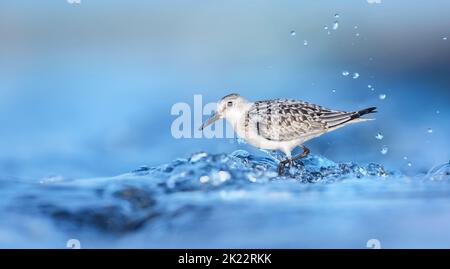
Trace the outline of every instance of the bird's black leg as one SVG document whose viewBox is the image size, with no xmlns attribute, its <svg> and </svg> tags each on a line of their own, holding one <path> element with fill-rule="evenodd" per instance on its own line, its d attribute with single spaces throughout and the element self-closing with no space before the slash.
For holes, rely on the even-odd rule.
<svg viewBox="0 0 450 269">
<path fill-rule="evenodd" d="M 298 155 L 290 160 L 292 161 L 292 162 L 300 159 L 305 157 L 309 155 L 310 151 L 308 148 L 303 145 L 301 145 L 302 149 L 303 149 L 303 153 Z"/>
<path fill-rule="evenodd" d="M 284 169 L 287 163 L 288 164 L 290 165 L 291 164 L 291 160 L 289 158 L 281 161 L 280 162 L 278 166 L 278 173 L 280 176 L 284 173 Z"/>
<path fill-rule="evenodd" d="M 300 159 L 305 157 L 309 155 L 310 151 L 308 148 L 303 145 L 301 145 L 302 149 L 303 149 L 303 153 L 298 155 L 293 158 L 287 158 L 286 160 L 280 161 L 279 165 L 278 166 L 278 174 L 281 175 L 284 173 L 284 169 L 287 164 L 288 164 L 289 168 L 293 165 L 293 162 Z"/>
</svg>

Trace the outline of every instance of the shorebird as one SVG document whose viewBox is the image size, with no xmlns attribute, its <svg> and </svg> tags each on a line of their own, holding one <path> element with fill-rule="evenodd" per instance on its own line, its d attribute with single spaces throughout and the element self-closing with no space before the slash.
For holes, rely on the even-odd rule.
<svg viewBox="0 0 450 269">
<path fill-rule="evenodd" d="M 289 163 L 289 168 L 295 161 L 307 156 L 311 151 L 303 145 L 307 141 L 352 123 L 367 121 L 372 119 L 364 118 L 360 117 L 364 115 L 376 112 L 376 107 L 371 107 L 357 111 L 349 112 L 329 109 L 324 107 L 299 100 L 287 99 L 278 99 L 250 102 L 238 94 L 233 93 L 225 96 L 218 102 L 216 112 L 199 128 L 202 130 L 216 121 L 220 119 L 225 118 L 233 128 L 237 135 L 253 146 L 263 149 L 270 150 L 279 150 L 283 152 L 287 158 L 279 163 L 277 171 L 280 175 L 284 173 L 285 166 Z M 302 147 L 304 152 L 292 158 L 291 151 L 298 146 Z"/>
</svg>

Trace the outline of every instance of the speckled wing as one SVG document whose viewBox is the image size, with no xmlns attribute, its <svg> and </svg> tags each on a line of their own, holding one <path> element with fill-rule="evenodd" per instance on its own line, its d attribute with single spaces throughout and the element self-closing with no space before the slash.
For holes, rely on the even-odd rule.
<svg viewBox="0 0 450 269">
<path fill-rule="evenodd" d="M 306 102 L 297 100 L 280 99 L 274 100 L 258 101 L 253 104 L 248 113 L 248 117 L 258 134 L 269 140 L 278 141 L 288 141 L 321 134 L 327 132 L 328 130 L 351 120 L 356 112 L 348 112 L 332 110 Z"/>
</svg>

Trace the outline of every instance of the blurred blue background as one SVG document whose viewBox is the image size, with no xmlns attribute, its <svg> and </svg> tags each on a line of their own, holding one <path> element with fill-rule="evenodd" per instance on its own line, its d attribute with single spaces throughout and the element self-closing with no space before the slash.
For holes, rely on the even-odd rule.
<svg viewBox="0 0 450 269">
<path fill-rule="evenodd" d="M 82 0 L 80 4 L 69 4 L 66 0 L 14 1 L 2 0 L 0 7 L 0 175 L 24 178 L 38 178 L 53 175 L 76 178 L 113 175 L 131 170 L 142 164 L 155 165 L 202 150 L 215 153 L 230 152 L 238 148 L 253 149 L 229 139 L 173 139 L 169 126 L 176 117 L 170 114 L 171 106 L 179 101 L 193 104 L 193 94 L 202 94 L 204 103 L 212 102 L 231 92 L 237 92 L 251 100 L 281 97 L 303 99 L 335 109 L 354 110 L 368 106 L 379 106 L 377 121 L 351 126 L 307 143 L 312 151 L 335 161 L 378 162 L 391 168 L 414 174 L 449 160 L 450 42 L 446 37 L 450 34 L 449 1 L 384 1 L 380 4 L 369 4 L 366 0 L 342 1 L 154 1 Z M 384 135 L 383 140 L 374 139 L 378 131 Z M 390 150 L 384 155 L 379 152 L 384 145 Z M 334 21 L 339 21 L 338 29 L 332 30 Z M 358 79 L 351 78 L 354 72 L 361 74 Z M 350 71 L 349 77 L 341 75 L 344 70 Z M 386 98 L 380 101 L 379 94 L 386 94 Z"/>
</svg>

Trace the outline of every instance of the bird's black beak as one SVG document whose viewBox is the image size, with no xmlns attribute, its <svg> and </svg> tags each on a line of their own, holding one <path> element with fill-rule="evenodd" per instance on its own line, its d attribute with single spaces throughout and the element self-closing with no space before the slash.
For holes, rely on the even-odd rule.
<svg viewBox="0 0 450 269">
<path fill-rule="evenodd" d="M 221 118 L 220 114 L 216 112 L 210 117 L 209 117 L 207 121 L 203 123 L 201 127 L 198 129 L 201 131 L 205 128 Z"/>
</svg>

